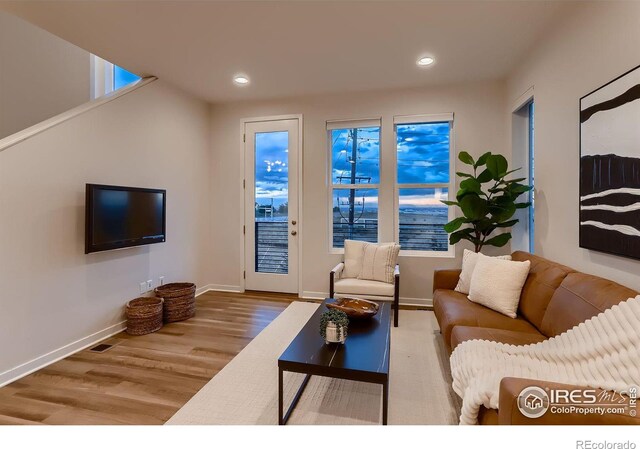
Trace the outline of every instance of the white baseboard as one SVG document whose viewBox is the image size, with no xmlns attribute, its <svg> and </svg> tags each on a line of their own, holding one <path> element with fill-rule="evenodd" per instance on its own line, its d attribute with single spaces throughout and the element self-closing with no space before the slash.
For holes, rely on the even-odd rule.
<svg viewBox="0 0 640 449">
<path fill-rule="evenodd" d="M 229 285 L 217 284 L 208 284 L 202 287 L 201 287 L 196 290 L 196 296 L 198 296 L 209 291 L 233 292 L 238 293 L 243 291 L 240 286 Z"/>
<path fill-rule="evenodd" d="M 433 308 L 433 298 L 418 298 L 400 297 L 400 305 L 406 305 Z"/>
<path fill-rule="evenodd" d="M 324 299 L 328 297 L 328 293 L 326 292 L 321 292 L 303 291 L 300 297 L 304 299 Z"/>
<path fill-rule="evenodd" d="M 73 354 L 93 345 L 126 329 L 126 321 L 122 321 L 95 333 L 52 351 L 4 372 L 0 373 L 0 387 L 4 386 Z"/>
<path fill-rule="evenodd" d="M 433 307 L 433 300 L 430 298 L 420 298 L 404 297 L 400 297 L 400 304 L 403 305 L 415 306 L 424 307 Z M 324 299 L 328 297 L 328 292 L 323 292 L 303 291 L 301 297 L 305 299 Z"/>
</svg>

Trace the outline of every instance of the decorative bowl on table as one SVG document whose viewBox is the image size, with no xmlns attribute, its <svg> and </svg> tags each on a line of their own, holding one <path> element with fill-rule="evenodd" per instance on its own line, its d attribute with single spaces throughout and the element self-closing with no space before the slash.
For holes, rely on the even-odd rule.
<svg viewBox="0 0 640 449">
<path fill-rule="evenodd" d="M 345 312 L 349 318 L 369 318 L 375 316 L 378 312 L 379 308 L 379 304 L 375 302 L 359 298 L 351 298 L 345 297 L 336 299 L 335 302 L 325 304 L 329 308 L 339 310 Z"/>
</svg>

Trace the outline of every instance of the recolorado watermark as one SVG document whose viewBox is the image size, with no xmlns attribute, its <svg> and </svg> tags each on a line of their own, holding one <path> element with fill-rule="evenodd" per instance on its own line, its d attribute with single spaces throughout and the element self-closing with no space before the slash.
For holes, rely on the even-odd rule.
<svg viewBox="0 0 640 449">
<path fill-rule="evenodd" d="M 604 415 L 626 415 L 632 417 L 637 416 L 637 406 L 638 386 L 629 387 L 627 391 L 616 392 L 602 391 L 586 388 L 567 389 L 553 388 L 543 388 L 536 386 L 531 386 L 523 389 L 517 399 L 517 405 L 523 416 L 534 419 L 539 418 L 547 413 L 555 414 Z M 601 449 L 610 449 L 604 447 Z"/>
<path fill-rule="evenodd" d="M 635 442 L 628 441 L 620 442 L 603 441 L 581 440 L 576 441 L 576 449 L 636 449 L 637 447 Z"/>
</svg>

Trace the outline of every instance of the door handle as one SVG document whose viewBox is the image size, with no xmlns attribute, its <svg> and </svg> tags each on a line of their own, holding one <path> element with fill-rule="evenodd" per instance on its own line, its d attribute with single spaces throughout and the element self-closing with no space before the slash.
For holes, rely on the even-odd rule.
<svg viewBox="0 0 640 449">
<path fill-rule="evenodd" d="M 296 225 L 297 223 L 296 219 L 295 221 L 294 219 L 292 222 L 292 225 Z"/>
<path fill-rule="evenodd" d="M 292 232 L 291 230 L 291 235 L 295 236 L 296 234 L 297 236 L 297 231 L 293 230 Z"/>
</svg>

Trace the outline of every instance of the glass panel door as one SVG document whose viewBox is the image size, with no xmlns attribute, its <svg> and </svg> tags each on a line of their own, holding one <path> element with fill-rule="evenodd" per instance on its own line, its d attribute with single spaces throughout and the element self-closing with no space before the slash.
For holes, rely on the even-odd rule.
<svg viewBox="0 0 640 449">
<path fill-rule="evenodd" d="M 288 131 L 276 131 L 255 133 L 255 180 L 254 184 L 255 194 L 255 272 L 288 274 L 288 192 L 289 182 L 288 147 L 289 135 Z"/>
<path fill-rule="evenodd" d="M 299 248 L 298 197 L 298 119 L 250 122 L 245 124 L 245 289 L 252 290 L 298 293 L 298 252 Z"/>
</svg>

